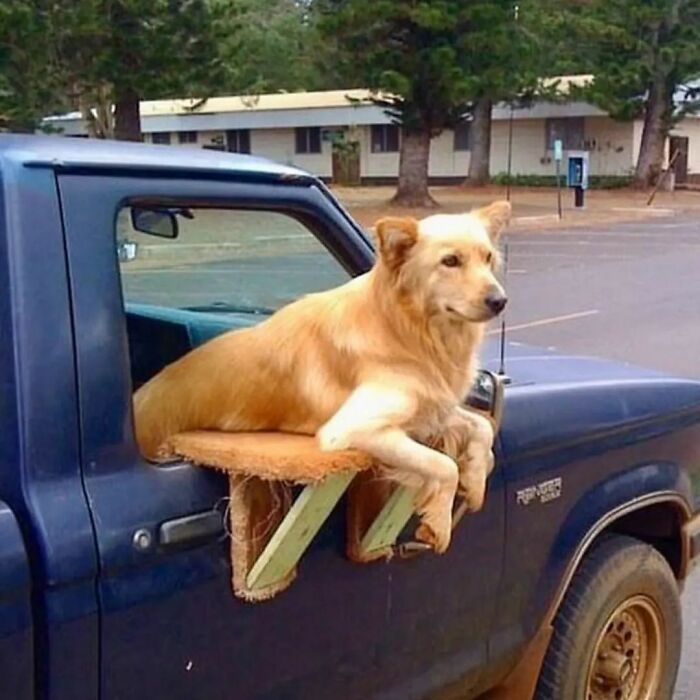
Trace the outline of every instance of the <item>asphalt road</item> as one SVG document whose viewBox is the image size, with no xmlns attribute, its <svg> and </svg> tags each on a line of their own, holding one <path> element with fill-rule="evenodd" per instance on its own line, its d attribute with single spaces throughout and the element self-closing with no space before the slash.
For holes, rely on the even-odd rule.
<svg viewBox="0 0 700 700">
<path fill-rule="evenodd" d="M 565 229 L 540 233 L 514 233 L 508 237 L 508 273 L 506 283 L 510 299 L 506 317 L 509 343 L 529 343 L 564 351 L 614 358 L 687 376 L 700 376 L 700 220 L 675 219 L 616 225 L 602 230 Z M 341 282 L 346 276 L 325 253 L 296 256 L 292 264 L 288 258 L 269 256 L 148 270 L 125 264 L 123 277 L 127 300 L 182 306 L 224 301 L 252 306 L 278 306 L 304 292 L 327 288 Z M 700 572 L 688 582 L 683 602 L 685 631 L 682 667 L 674 700 L 697 700 L 700 696 Z"/>
<path fill-rule="evenodd" d="M 700 220 L 673 219 L 621 225 L 606 229 L 586 230 L 577 229 L 509 236 L 507 286 L 510 299 L 506 321 L 508 342 L 542 345 L 564 351 L 615 358 L 685 376 L 700 377 Z M 683 658 L 674 700 L 697 700 L 700 696 L 700 572 L 688 580 L 683 600 L 684 618 Z"/>
</svg>

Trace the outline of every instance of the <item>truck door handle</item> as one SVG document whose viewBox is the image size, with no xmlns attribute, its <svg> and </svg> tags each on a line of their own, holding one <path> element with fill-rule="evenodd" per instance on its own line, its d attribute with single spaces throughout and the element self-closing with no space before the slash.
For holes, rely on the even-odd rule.
<svg viewBox="0 0 700 700">
<path fill-rule="evenodd" d="M 209 510 L 202 512 L 170 520 L 162 523 L 159 529 L 159 544 L 164 547 L 175 547 L 186 544 L 190 544 L 196 541 L 210 539 L 223 534 L 224 530 L 223 517 L 222 513 L 216 510 Z"/>
</svg>

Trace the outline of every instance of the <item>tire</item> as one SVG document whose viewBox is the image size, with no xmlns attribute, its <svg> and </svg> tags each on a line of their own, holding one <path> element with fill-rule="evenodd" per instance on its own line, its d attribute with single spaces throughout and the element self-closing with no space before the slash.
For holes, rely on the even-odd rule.
<svg viewBox="0 0 700 700">
<path fill-rule="evenodd" d="M 534 696 L 535 700 L 671 700 L 678 670 L 681 647 L 681 613 L 678 587 L 673 573 L 663 556 L 650 545 L 628 536 L 606 535 L 599 540 L 583 558 L 571 582 L 555 618 L 553 635 L 545 657 Z"/>
</svg>

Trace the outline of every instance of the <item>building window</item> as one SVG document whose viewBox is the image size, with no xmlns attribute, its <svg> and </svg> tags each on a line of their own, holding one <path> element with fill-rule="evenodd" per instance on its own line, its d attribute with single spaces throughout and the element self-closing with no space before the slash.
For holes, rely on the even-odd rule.
<svg viewBox="0 0 700 700">
<path fill-rule="evenodd" d="M 169 132 L 155 132 L 151 134 L 151 139 L 153 144 L 157 144 L 168 145 L 171 143 L 171 136 Z"/>
<path fill-rule="evenodd" d="M 398 126 L 392 124 L 386 125 L 371 125 L 371 151 L 374 153 L 390 153 L 399 151 L 399 130 Z"/>
<path fill-rule="evenodd" d="M 295 149 L 297 154 L 314 154 L 321 153 L 321 131 L 320 127 L 303 127 L 295 129 L 295 139 L 296 145 Z"/>
<path fill-rule="evenodd" d="M 226 151 L 247 154 L 251 154 L 250 137 L 250 131 L 247 129 L 243 129 L 239 130 L 228 130 L 226 133 Z"/>
<path fill-rule="evenodd" d="M 550 118 L 545 121 L 546 139 L 546 148 L 550 151 L 554 151 L 554 143 L 557 139 L 562 141 L 562 148 L 565 150 L 577 150 L 583 148 L 584 144 L 584 118 L 581 117 L 571 118 Z"/>
<path fill-rule="evenodd" d="M 471 151 L 471 138 L 470 131 L 471 123 L 467 121 L 464 121 L 457 124 L 454 129 L 454 145 L 453 147 L 454 151 Z"/>
<path fill-rule="evenodd" d="M 178 139 L 180 144 L 193 144 L 197 143 L 197 131 L 183 131 L 178 133 Z"/>
</svg>

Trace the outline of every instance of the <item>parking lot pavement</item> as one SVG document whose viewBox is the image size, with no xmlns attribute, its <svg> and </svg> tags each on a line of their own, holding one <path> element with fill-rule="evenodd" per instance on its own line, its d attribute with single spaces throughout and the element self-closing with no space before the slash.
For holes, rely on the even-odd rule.
<svg viewBox="0 0 700 700">
<path fill-rule="evenodd" d="M 638 363 L 689 376 L 700 376 L 700 305 L 695 302 L 700 296 L 700 221 L 687 219 L 619 225 L 602 230 L 566 230 L 555 232 L 510 235 L 507 239 L 509 270 L 507 284 L 510 299 L 506 324 L 514 329 L 508 340 L 554 347 Z M 571 315 L 571 320 L 537 323 Z"/>
<path fill-rule="evenodd" d="M 508 240 L 508 264 L 507 286 L 510 299 L 507 320 L 509 342 L 534 344 L 568 352 L 608 357 L 656 368 L 679 375 L 700 377 L 700 218 L 619 224 L 605 229 L 575 230 L 511 235 Z M 683 658 L 674 700 L 697 700 L 700 696 L 700 573 L 696 572 L 687 583 L 683 599 L 684 621 Z"/>
</svg>

